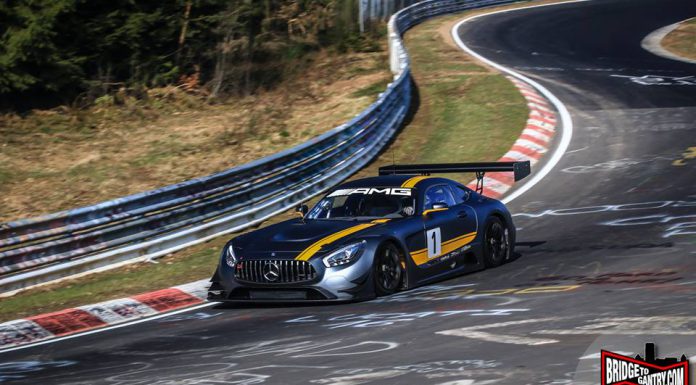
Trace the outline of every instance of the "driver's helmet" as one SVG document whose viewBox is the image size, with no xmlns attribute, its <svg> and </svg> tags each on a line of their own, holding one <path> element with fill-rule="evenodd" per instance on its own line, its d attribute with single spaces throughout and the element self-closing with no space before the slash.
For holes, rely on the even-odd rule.
<svg viewBox="0 0 696 385">
<path fill-rule="evenodd" d="M 434 204 L 440 202 L 447 202 L 447 197 L 442 188 L 435 188 L 430 190 L 429 190 L 426 197 L 426 205 L 429 209 Z"/>
</svg>

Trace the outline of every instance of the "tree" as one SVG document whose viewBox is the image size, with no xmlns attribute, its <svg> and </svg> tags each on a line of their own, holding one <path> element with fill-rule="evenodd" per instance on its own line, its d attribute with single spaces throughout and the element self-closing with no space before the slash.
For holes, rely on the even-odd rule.
<svg viewBox="0 0 696 385">
<path fill-rule="evenodd" d="M 333 45 L 346 49 L 355 41 L 354 0 L 176 0 L 160 1 L 114 0 L 107 2 L 87 0 L 5 0 L 0 5 L 0 106 L 29 107 L 45 104 L 69 102 L 82 94 L 89 100 L 121 88 L 140 88 L 174 84 L 193 75 L 209 85 L 211 98 L 225 92 L 252 93 L 259 87 L 271 86 L 281 78 L 289 63 L 311 50 Z"/>
<path fill-rule="evenodd" d="M 26 94 L 32 96 L 44 94 L 57 96 L 69 90 L 83 85 L 83 72 L 81 66 L 84 61 L 83 57 L 64 51 L 58 42 L 57 25 L 63 16 L 73 11 L 75 4 L 70 0 L 42 0 L 32 1 L 6 2 L 1 9 L 4 28 L 0 40 L 0 95 Z"/>
</svg>

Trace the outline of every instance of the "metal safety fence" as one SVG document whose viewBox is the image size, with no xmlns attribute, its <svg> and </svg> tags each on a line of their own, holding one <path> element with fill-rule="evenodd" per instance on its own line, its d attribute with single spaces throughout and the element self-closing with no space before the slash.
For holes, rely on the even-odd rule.
<svg viewBox="0 0 696 385">
<path fill-rule="evenodd" d="M 428 18 L 446 13 L 510 2 L 510 0 L 428 0 L 404 8 L 389 19 L 390 66 L 395 79 L 372 105 L 350 121 L 305 143 L 265 158 L 215 174 L 86 207 L 0 224 L 0 293 L 8 293 L 61 278 L 115 267 L 128 263 L 155 258 L 223 234 L 234 232 L 259 223 L 300 203 L 343 181 L 371 161 L 392 138 L 408 113 L 411 100 L 411 82 L 409 60 L 401 38 L 406 30 Z"/>
</svg>

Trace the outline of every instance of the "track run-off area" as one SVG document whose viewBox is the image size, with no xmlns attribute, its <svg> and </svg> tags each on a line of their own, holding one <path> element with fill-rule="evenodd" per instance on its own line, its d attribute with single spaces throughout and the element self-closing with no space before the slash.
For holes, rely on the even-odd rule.
<svg viewBox="0 0 696 385">
<path fill-rule="evenodd" d="M 0 353 L 0 382 L 36 384 L 420 384 L 599 384 L 600 349 L 626 354 L 642 353 L 646 342 L 655 342 L 660 357 L 690 356 L 696 362 L 696 103 L 696 65 L 659 57 L 641 48 L 642 39 L 656 29 L 696 15 L 694 0 L 608 0 L 575 2 L 494 13 L 460 22 L 453 31 L 463 46 L 486 59 L 542 85 L 566 108 L 573 135 L 566 144 L 559 132 L 554 142 L 562 151 L 550 151 L 548 173 L 508 203 L 518 229 L 517 259 L 503 266 L 367 302 L 338 305 L 256 306 L 207 306 L 109 330 Z"/>
</svg>

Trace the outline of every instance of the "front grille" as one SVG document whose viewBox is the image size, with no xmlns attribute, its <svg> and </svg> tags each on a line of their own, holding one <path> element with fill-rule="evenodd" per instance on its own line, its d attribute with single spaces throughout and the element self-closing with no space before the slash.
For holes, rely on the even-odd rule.
<svg viewBox="0 0 696 385">
<path fill-rule="evenodd" d="M 235 276 L 237 280 L 258 283 L 270 284 L 295 283 L 310 281 L 316 277 L 316 272 L 312 265 L 306 261 L 288 260 L 245 260 L 237 263 L 235 270 Z"/>
</svg>

